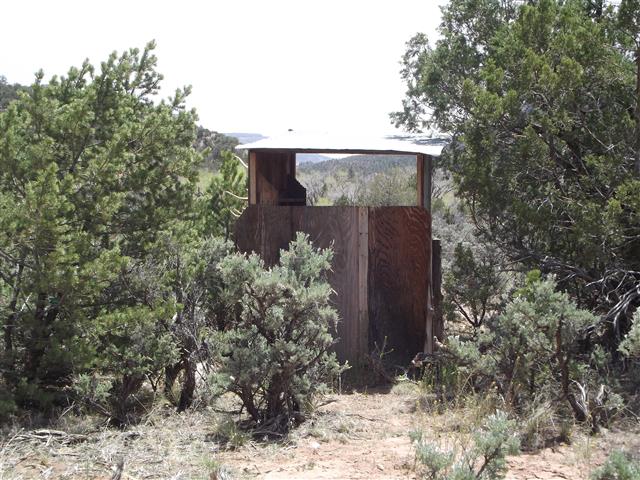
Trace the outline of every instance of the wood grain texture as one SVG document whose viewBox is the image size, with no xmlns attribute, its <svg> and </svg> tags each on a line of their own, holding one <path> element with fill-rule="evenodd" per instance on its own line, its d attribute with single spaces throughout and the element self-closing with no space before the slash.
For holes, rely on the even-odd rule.
<svg viewBox="0 0 640 480">
<path fill-rule="evenodd" d="M 417 162 L 417 206 L 425 208 L 429 211 L 431 211 L 431 200 L 433 157 L 423 154 L 419 154 L 416 156 Z"/>
<path fill-rule="evenodd" d="M 425 204 L 424 200 L 425 184 L 425 155 L 419 153 L 416 157 L 416 168 L 417 188 L 417 206 L 424 208 Z"/>
<path fill-rule="evenodd" d="M 306 201 L 306 190 L 295 180 L 296 168 L 295 152 L 258 152 L 251 150 L 249 154 L 249 205 L 259 204 L 272 205 L 304 205 Z"/>
<path fill-rule="evenodd" d="M 329 280 L 335 292 L 332 298 L 340 316 L 337 333 L 339 340 L 335 349 L 341 362 L 347 360 L 353 365 L 357 365 L 364 353 L 361 347 L 367 343 L 361 341 L 362 337 L 367 338 L 367 332 L 361 332 L 359 324 L 358 273 L 358 207 L 312 207 L 253 205 L 246 208 L 236 225 L 236 244 L 241 251 L 259 253 L 268 265 L 273 265 L 278 261 L 280 249 L 285 249 L 298 231 L 306 232 L 316 248 L 334 247 L 334 258 Z"/>
<path fill-rule="evenodd" d="M 371 349 L 374 341 L 379 347 L 386 340 L 387 348 L 392 350 L 387 359 L 395 365 L 407 365 L 417 352 L 423 351 L 425 339 L 431 265 L 430 218 L 429 213 L 422 207 L 381 207 L 369 209 L 369 322 Z"/>
<path fill-rule="evenodd" d="M 269 266 L 278 262 L 280 249 L 286 248 L 298 230 L 307 233 L 314 246 L 321 248 L 334 247 L 333 267 L 329 280 L 335 292 L 332 298 L 341 318 L 337 332 L 339 339 L 335 349 L 341 362 L 346 360 L 357 368 L 376 343 L 381 346 L 386 336 L 388 347 L 394 350 L 387 358 L 394 365 L 406 365 L 417 352 L 422 351 L 426 335 L 426 324 L 431 266 L 430 216 L 423 207 L 314 207 L 251 205 L 244 212 L 236 224 L 236 244 L 241 251 L 260 253 Z"/>
<path fill-rule="evenodd" d="M 358 350 L 362 353 L 369 353 L 369 316 L 368 293 L 368 275 L 369 253 L 369 209 L 365 207 L 358 208 L 358 295 Z"/>
<path fill-rule="evenodd" d="M 444 323 L 443 306 L 442 283 L 441 242 L 439 239 L 432 239 L 432 281 L 433 299 L 434 313 L 433 330 L 432 334 L 440 341 L 443 341 L 444 337 Z"/>
</svg>

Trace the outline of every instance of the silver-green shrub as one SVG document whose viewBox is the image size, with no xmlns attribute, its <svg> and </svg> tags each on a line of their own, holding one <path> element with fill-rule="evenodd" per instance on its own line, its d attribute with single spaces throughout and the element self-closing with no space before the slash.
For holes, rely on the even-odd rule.
<svg viewBox="0 0 640 480">
<path fill-rule="evenodd" d="M 631 454 L 620 451 L 612 451 L 604 465 L 597 469 L 591 476 L 591 480 L 640 480 L 640 462 L 633 458 Z"/>
<path fill-rule="evenodd" d="M 219 392 L 230 391 L 239 397 L 246 411 L 259 427 L 276 431 L 286 430 L 293 422 L 301 420 L 314 394 L 324 390 L 328 381 L 340 374 L 342 368 L 330 348 L 335 342 L 334 335 L 338 319 L 337 312 L 330 302 L 332 290 L 327 280 L 333 254 L 331 249 L 315 249 L 304 234 L 298 234 L 287 251 L 281 250 L 279 263 L 268 269 L 259 256 L 238 254 L 230 256 L 221 262 L 220 269 L 225 287 L 223 294 L 228 310 L 225 330 L 216 334 L 214 341 L 218 346 L 220 367 L 212 380 Z"/>
<path fill-rule="evenodd" d="M 412 435 L 416 452 L 416 459 L 421 468 L 422 478 L 430 480 L 492 480 L 504 478 L 506 471 L 506 456 L 517 454 L 519 450 L 519 443 L 516 433 L 516 424 L 514 420 L 509 420 L 506 413 L 499 411 L 486 419 L 481 428 L 472 434 L 470 445 L 456 449 L 445 449 L 428 441 L 420 432 Z"/>
<path fill-rule="evenodd" d="M 627 357 L 640 357 L 640 307 L 635 313 L 633 317 L 633 322 L 629 331 L 619 346 L 619 351 Z"/>
</svg>

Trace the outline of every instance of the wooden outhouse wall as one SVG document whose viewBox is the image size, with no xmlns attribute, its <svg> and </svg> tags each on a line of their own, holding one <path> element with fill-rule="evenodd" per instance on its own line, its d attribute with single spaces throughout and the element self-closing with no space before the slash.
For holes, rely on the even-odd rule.
<svg viewBox="0 0 640 480">
<path fill-rule="evenodd" d="M 249 158 L 249 178 L 250 183 L 249 194 L 250 192 L 249 204 L 265 204 L 278 205 L 280 193 L 287 189 L 286 181 L 290 178 L 295 178 L 296 164 L 296 158 L 295 153 L 287 152 L 260 152 L 260 162 L 256 152 L 251 152 Z"/>
<path fill-rule="evenodd" d="M 387 360 L 396 365 L 407 365 L 416 352 L 423 351 L 426 336 L 431 258 L 431 238 L 429 213 L 422 207 L 328 207 L 249 205 L 236 224 L 236 243 L 241 251 L 259 253 L 270 266 L 277 263 L 280 249 L 285 249 L 298 231 L 306 232 L 315 246 L 323 248 L 334 246 L 333 270 L 329 280 L 335 292 L 333 301 L 341 317 L 337 332 L 339 339 L 335 349 L 340 360 L 357 367 L 377 344 L 381 349 L 386 337 Z"/>
<path fill-rule="evenodd" d="M 376 345 L 381 346 L 387 336 L 388 360 L 395 365 L 407 366 L 416 353 L 423 351 L 425 345 L 427 321 L 429 289 L 428 281 L 431 267 L 431 238 L 429 214 L 425 209 L 418 207 L 379 207 L 369 209 L 369 254 L 368 297 L 370 325 L 370 348 Z"/>
</svg>

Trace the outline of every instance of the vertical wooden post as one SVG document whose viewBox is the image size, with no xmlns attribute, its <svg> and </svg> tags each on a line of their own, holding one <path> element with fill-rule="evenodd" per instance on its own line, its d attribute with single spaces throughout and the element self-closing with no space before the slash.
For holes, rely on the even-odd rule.
<svg viewBox="0 0 640 480">
<path fill-rule="evenodd" d="M 434 316 L 433 299 L 433 288 L 431 284 L 429 284 L 428 289 L 428 293 L 426 309 L 427 309 L 426 316 L 425 335 L 424 352 L 431 354 L 434 352 L 433 331 Z"/>
<path fill-rule="evenodd" d="M 286 171 L 287 175 L 288 175 L 295 178 L 296 176 L 296 153 L 294 152 L 289 152 L 288 155 Z"/>
<path fill-rule="evenodd" d="M 425 208 L 430 211 L 431 209 L 431 190 L 432 172 L 433 164 L 431 156 L 423 154 L 417 154 L 417 205 Z"/>
<path fill-rule="evenodd" d="M 369 322 L 368 299 L 368 273 L 369 251 L 369 211 L 368 207 L 359 207 L 358 210 L 358 311 L 358 353 L 356 358 L 361 359 L 368 354 L 369 342 Z"/>
<path fill-rule="evenodd" d="M 441 343 L 444 338 L 443 299 L 442 291 L 441 242 L 439 239 L 432 239 L 432 276 L 434 313 L 433 320 L 433 330 L 432 335 L 436 337 Z"/>
<path fill-rule="evenodd" d="M 249 151 L 249 166 L 248 170 L 249 180 L 249 205 L 254 205 L 258 203 L 257 194 L 257 163 L 256 152 L 252 151 Z"/>
<path fill-rule="evenodd" d="M 418 205 L 429 211 L 429 224 L 425 239 L 430 245 L 430 249 L 433 257 L 433 251 L 431 223 L 431 188 L 433 163 L 431 155 L 421 154 L 417 154 L 417 183 Z M 433 353 L 434 349 L 434 343 L 433 339 L 437 326 L 437 317 L 436 312 L 433 267 L 433 258 L 429 258 L 429 263 L 427 283 L 428 282 L 425 318 L 425 335 L 424 352 L 429 353 Z"/>
<path fill-rule="evenodd" d="M 424 175 L 425 163 L 423 154 L 416 154 L 417 166 L 416 164 L 417 169 L 416 171 L 417 183 L 416 187 L 417 189 L 417 206 L 424 207 Z"/>
</svg>

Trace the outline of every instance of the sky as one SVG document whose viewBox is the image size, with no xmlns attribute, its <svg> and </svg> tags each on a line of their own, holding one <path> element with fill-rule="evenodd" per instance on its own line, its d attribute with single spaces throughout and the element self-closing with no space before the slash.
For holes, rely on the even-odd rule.
<svg viewBox="0 0 640 480">
<path fill-rule="evenodd" d="M 440 17 L 440 7 L 447 0 L 348 0 L 298 1 L 272 0 L 182 1 L 112 0 L 108 1 L 82 0 L 21 0 L 3 3 L 0 33 L 0 73 L 11 83 L 30 84 L 35 72 L 42 67 L 46 78 L 66 72 L 70 66 L 79 66 L 86 57 L 96 65 L 114 50 L 119 52 L 131 47 L 141 47 L 154 38 L 157 43 L 158 69 L 164 76 L 162 96 L 168 96 L 176 87 L 191 85 L 193 89 L 187 105 L 196 108 L 202 126 L 221 132 L 255 132 L 269 135 L 292 129 L 297 131 L 381 134 L 395 132 L 387 114 L 400 108 L 405 88 L 400 77 L 400 60 L 407 41 L 418 31 L 435 40 Z"/>
</svg>

